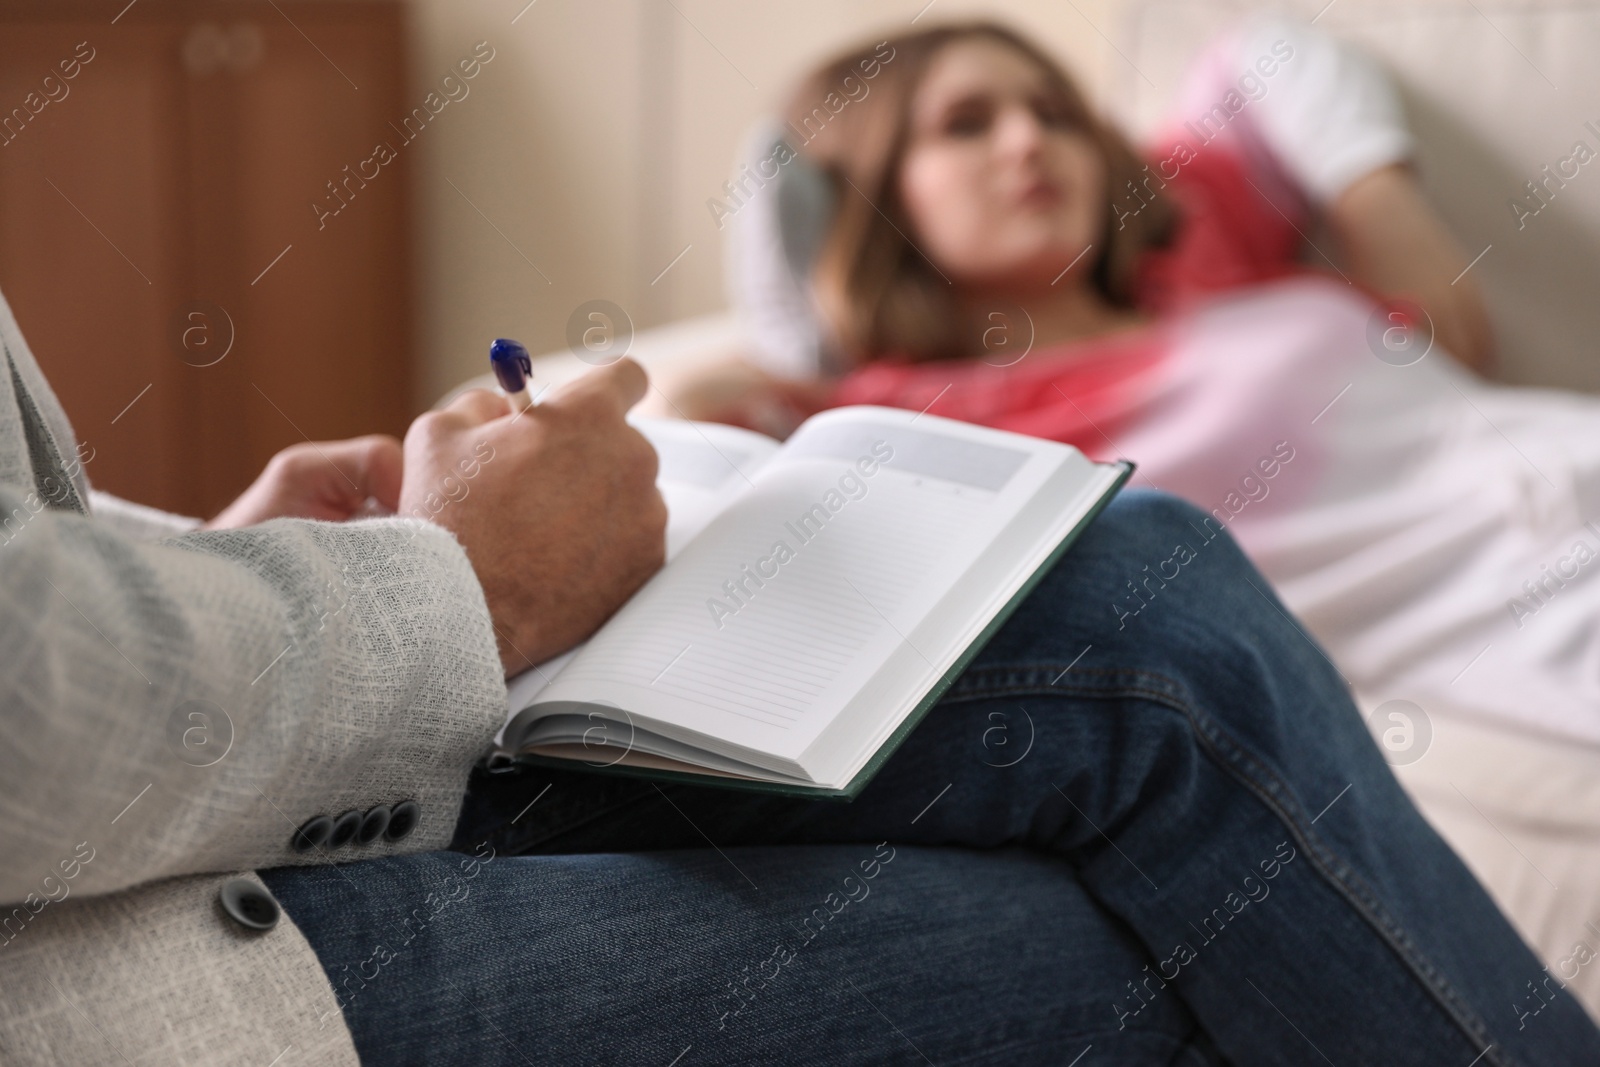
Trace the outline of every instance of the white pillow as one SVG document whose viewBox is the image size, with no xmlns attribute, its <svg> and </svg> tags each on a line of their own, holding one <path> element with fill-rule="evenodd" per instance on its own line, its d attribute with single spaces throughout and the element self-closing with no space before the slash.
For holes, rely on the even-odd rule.
<svg viewBox="0 0 1600 1067">
<path fill-rule="evenodd" d="M 792 379 L 812 379 L 834 367 L 833 351 L 811 297 L 810 270 L 834 213 L 835 197 L 829 178 L 816 166 L 794 152 L 793 140 L 775 119 L 759 123 L 747 138 L 716 213 L 724 232 L 724 268 L 730 302 L 750 338 L 752 361 L 775 375 Z"/>
</svg>

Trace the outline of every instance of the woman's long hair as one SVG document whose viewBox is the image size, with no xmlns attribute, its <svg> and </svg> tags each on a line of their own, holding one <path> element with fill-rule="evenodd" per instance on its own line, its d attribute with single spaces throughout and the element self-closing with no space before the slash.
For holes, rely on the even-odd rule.
<svg viewBox="0 0 1600 1067">
<path fill-rule="evenodd" d="M 953 288 L 911 242 L 912 226 L 900 198 L 898 176 L 907 141 L 913 98 L 938 51 L 950 43 L 977 37 L 997 40 L 1036 63 L 1074 122 L 1094 140 L 1106 165 L 1106 200 L 1091 281 L 1114 306 L 1133 304 L 1135 267 L 1142 251 L 1169 240 L 1176 214 L 1167 197 L 1158 197 L 1118 226 L 1112 195 L 1141 177 L 1145 164 L 1117 130 L 1094 116 L 1069 74 L 1037 45 L 1007 26 L 985 20 L 934 27 L 850 50 L 821 65 L 797 87 L 784 111 L 790 133 L 803 143 L 793 146 L 830 175 L 837 209 L 815 262 L 813 281 L 817 303 L 834 340 L 851 365 L 892 354 L 918 361 L 966 355 L 963 328 Z"/>
</svg>

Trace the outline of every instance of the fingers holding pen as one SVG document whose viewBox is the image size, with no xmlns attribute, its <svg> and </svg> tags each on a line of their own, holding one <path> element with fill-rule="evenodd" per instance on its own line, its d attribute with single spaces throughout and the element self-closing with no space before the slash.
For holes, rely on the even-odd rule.
<svg viewBox="0 0 1600 1067">
<path fill-rule="evenodd" d="M 650 444 L 624 417 L 649 384 L 641 366 L 626 358 L 549 392 L 547 400 L 517 415 L 504 395 L 473 389 L 415 420 L 405 440 L 405 466 L 400 512 L 421 515 L 453 532 L 475 569 L 501 642 L 501 656 L 508 673 L 547 658 L 585 638 L 662 565 L 666 511 L 655 485 L 658 458 Z M 456 486 L 460 491 L 452 497 L 439 486 Z M 525 386 L 525 376 L 508 384 Z"/>
</svg>

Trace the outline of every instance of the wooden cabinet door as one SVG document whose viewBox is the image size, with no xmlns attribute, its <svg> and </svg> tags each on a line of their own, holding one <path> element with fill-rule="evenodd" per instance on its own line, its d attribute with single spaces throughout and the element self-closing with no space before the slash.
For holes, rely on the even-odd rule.
<svg viewBox="0 0 1600 1067">
<path fill-rule="evenodd" d="M 403 28 L 398 4 L 307 0 L 193 2 L 139 1 L 136 5 L 10 6 L 0 14 L 0 108 L 57 94 L 0 149 L 0 287 L 93 458 L 87 469 L 93 483 L 125 497 L 192 514 L 211 514 L 244 487 L 274 451 L 296 441 L 404 430 L 410 411 L 411 317 L 406 148 L 370 182 L 348 176 L 381 140 L 398 141 L 388 123 L 403 112 Z M 333 203 L 328 182 L 340 182 L 349 206 L 320 220 L 313 202 Z M 69 81 L 58 65 L 86 48 L 93 54 Z"/>
<path fill-rule="evenodd" d="M 27 339 L 62 401 L 91 460 L 86 471 L 93 482 L 164 505 L 177 505 L 181 495 L 162 491 L 180 483 L 185 465 L 176 428 L 186 415 L 183 366 L 163 345 L 167 313 L 183 290 L 187 267 L 180 253 L 186 222 L 181 211 L 183 76 L 174 62 L 178 27 L 152 23 L 89 26 L 62 19 L 27 20 L 7 11 L 0 33 L 0 106 L 9 122 L 0 121 L 6 139 L 0 147 L 0 284 Z"/>
</svg>

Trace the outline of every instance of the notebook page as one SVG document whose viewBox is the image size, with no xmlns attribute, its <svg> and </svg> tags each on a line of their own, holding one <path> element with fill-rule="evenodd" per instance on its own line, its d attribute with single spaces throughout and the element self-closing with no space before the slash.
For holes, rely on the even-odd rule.
<svg viewBox="0 0 1600 1067">
<path fill-rule="evenodd" d="M 669 562 L 726 504 L 731 496 L 749 486 L 755 473 L 780 450 L 780 443 L 763 435 L 731 426 L 671 419 L 636 418 L 629 421 L 646 436 L 657 451 L 659 463 L 657 483 L 668 509 L 666 558 Z"/>
<path fill-rule="evenodd" d="M 598 702 L 645 712 L 655 722 L 692 731 L 709 749 L 729 751 L 718 741 L 795 760 L 984 549 L 1059 460 L 1057 454 L 966 439 L 942 420 L 880 409 L 848 409 L 810 420 L 745 492 L 613 619 L 544 694 L 539 702 Z"/>
<path fill-rule="evenodd" d="M 757 471 L 781 448 L 779 442 L 758 433 L 724 425 L 651 418 L 633 418 L 629 420 L 656 448 L 659 464 L 657 484 L 668 510 L 665 556 L 669 562 L 740 491 L 747 487 Z M 581 645 L 508 680 L 508 707 L 511 714 L 527 706 L 575 656 Z"/>
<path fill-rule="evenodd" d="M 881 671 L 852 700 L 841 716 L 843 723 L 860 724 L 864 729 L 835 731 L 807 755 L 807 767 L 840 786 L 850 781 L 920 702 L 927 691 L 981 635 L 995 617 L 1060 546 L 1063 532 L 1076 528 L 1125 475 L 1119 467 L 1095 464 L 1076 451 L 1069 451 L 1054 476 L 953 587 L 943 603 L 912 630 Z"/>
</svg>

